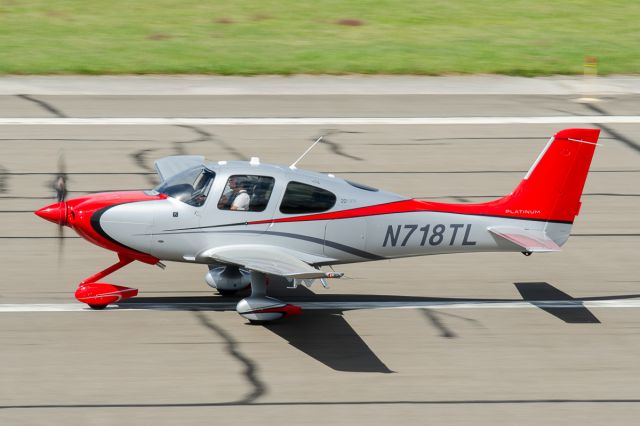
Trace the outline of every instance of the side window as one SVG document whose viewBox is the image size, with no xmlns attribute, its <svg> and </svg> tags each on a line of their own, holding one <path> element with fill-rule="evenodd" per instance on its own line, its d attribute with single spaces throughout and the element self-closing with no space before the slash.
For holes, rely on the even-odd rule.
<svg viewBox="0 0 640 426">
<path fill-rule="evenodd" d="M 196 179 L 193 184 L 193 191 L 190 198 L 184 202 L 196 207 L 202 206 L 205 202 L 215 177 L 215 173 L 205 170 Z"/>
<path fill-rule="evenodd" d="M 272 192 L 275 181 L 273 177 L 250 175 L 232 175 L 229 178 L 218 204 L 218 208 L 222 210 L 231 210 L 260 212 L 265 210 Z"/>
<path fill-rule="evenodd" d="M 289 214 L 308 213 L 322 212 L 331 209 L 335 204 L 336 200 L 336 196 L 332 193 L 321 188 L 293 181 L 288 183 L 280 208 L 280 212 Z"/>
</svg>

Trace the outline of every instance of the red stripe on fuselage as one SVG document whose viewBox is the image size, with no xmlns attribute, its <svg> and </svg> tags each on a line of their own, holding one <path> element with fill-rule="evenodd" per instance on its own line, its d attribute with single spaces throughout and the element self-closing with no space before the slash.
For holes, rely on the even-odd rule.
<svg viewBox="0 0 640 426">
<path fill-rule="evenodd" d="M 557 133 L 542 153 L 530 171 L 510 195 L 486 203 L 472 204 L 453 204 L 422 201 L 412 199 L 334 212 L 280 218 L 252 223 L 271 223 L 342 219 L 387 214 L 415 212 L 437 212 L 468 215 L 489 216 L 527 220 L 558 222 L 572 224 L 579 210 L 581 196 L 599 135 L 600 129 L 566 129 Z"/>
<path fill-rule="evenodd" d="M 510 213 L 505 205 L 506 197 L 486 203 L 466 204 L 436 203 L 412 199 L 333 212 L 280 218 L 250 222 L 248 224 L 255 224 L 278 223 L 343 219 L 401 213 L 420 212 L 433 212 L 457 214 L 500 217 L 527 220 L 541 220 L 537 211 L 519 211 L 514 214 Z M 568 218 L 549 221 L 572 223 Z"/>
</svg>

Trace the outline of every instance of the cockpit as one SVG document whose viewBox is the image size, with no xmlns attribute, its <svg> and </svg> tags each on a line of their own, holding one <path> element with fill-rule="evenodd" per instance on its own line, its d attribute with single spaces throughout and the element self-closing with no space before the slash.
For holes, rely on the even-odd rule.
<svg viewBox="0 0 640 426">
<path fill-rule="evenodd" d="M 202 206 L 206 200 L 215 178 L 215 173 L 203 166 L 198 166 L 193 168 L 188 169 L 169 178 L 153 189 L 155 191 L 196 207 Z"/>
</svg>

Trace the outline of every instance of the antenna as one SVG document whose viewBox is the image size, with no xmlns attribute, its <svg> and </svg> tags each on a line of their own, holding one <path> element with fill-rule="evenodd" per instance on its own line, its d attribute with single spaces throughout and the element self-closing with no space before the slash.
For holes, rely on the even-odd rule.
<svg viewBox="0 0 640 426">
<path fill-rule="evenodd" d="M 296 164 L 304 158 L 306 154 L 312 150 L 315 146 L 317 144 L 322 141 L 322 140 L 324 136 L 325 135 L 318 137 L 316 141 L 303 153 L 300 157 L 289 166 L 290 169 L 296 169 Z"/>
</svg>

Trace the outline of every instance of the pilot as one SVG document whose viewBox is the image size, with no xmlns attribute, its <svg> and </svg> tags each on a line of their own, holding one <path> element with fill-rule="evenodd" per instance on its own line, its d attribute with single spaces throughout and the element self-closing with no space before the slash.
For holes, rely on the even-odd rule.
<svg viewBox="0 0 640 426">
<path fill-rule="evenodd" d="M 245 211 L 249 209 L 250 200 L 250 196 L 243 186 L 238 176 L 232 176 L 229 180 L 228 185 L 230 189 L 230 192 L 224 196 L 220 203 L 223 207 L 220 208 L 228 208 L 231 210 Z"/>
</svg>

